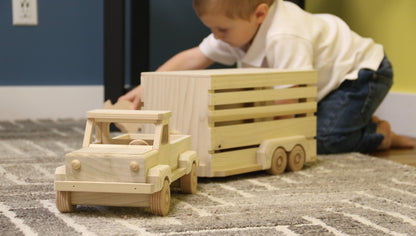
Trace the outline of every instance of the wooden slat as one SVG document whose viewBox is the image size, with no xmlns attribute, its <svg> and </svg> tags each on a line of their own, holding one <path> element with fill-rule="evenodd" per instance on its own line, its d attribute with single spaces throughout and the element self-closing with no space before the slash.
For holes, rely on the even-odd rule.
<svg viewBox="0 0 416 236">
<path fill-rule="evenodd" d="M 84 136 L 83 143 L 82 147 L 88 147 L 89 144 L 91 144 L 93 135 L 94 121 L 91 119 L 87 119 L 85 131 Z M 86 134 L 88 135 L 85 135 Z"/>
<path fill-rule="evenodd" d="M 306 103 L 298 103 L 278 105 L 265 106 L 251 107 L 231 109 L 219 110 L 209 111 L 209 122 L 217 122 L 239 120 L 262 118 L 287 115 L 307 113 L 311 113 L 316 111 L 317 103 L 315 102 L 310 102 Z"/>
<path fill-rule="evenodd" d="M 297 118 L 278 120 L 259 122 L 244 124 L 233 125 L 211 128 L 211 149 L 216 150 L 232 148 L 245 146 L 258 145 L 265 139 L 282 137 L 294 135 L 302 135 L 308 138 L 316 136 L 316 117 L 303 117 L 301 118 Z"/>
<path fill-rule="evenodd" d="M 252 172 L 262 170 L 262 165 L 258 164 L 254 164 L 252 165 L 240 166 L 236 167 L 232 167 L 230 166 L 226 168 L 222 169 L 217 169 L 213 171 L 212 176 L 213 177 L 223 177 L 235 175 Z"/>
<path fill-rule="evenodd" d="M 255 102 L 270 101 L 287 99 L 304 98 L 316 97 L 317 93 L 317 89 L 314 85 L 310 87 L 302 87 L 282 89 L 253 90 L 245 91 L 241 91 L 218 93 L 213 93 L 209 94 L 210 98 L 209 100 L 210 104 L 208 105 L 221 105 L 241 103 Z"/>
<path fill-rule="evenodd" d="M 154 111 L 146 110 L 148 111 L 140 110 L 128 110 L 106 109 L 98 109 L 94 110 L 88 112 L 88 118 L 93 118 L 101 121 L 106 120 L 111 120 L 109 121 L 118 120 L 116 121 L 122 120 L 127 122 L 129 121 L 131 122 L 136 120 L 145 121 L 153 121 L 153 124 L 157 120 L 163 120 L 167 119 L 171 117 L 171 111 Z"/>
<path fill-rule="evenodd" d="M 243 88 L 266 87 L 270 86 L 283 85 L 294 85 L 311 84 L 315 84 L 317 81 L 316 71 L 283 71 L 276 73 L 278 72 L 251 73 L 233 74 L 211 75 L 211 90 Z"/>
<path fill-rule="evenodd" d="M 100 193 L 90 192 L 71 192 L 71 203 L 79 205 L 95 205 L 112 206 L 135 207 L 148 207 L 150 202 L 150 194 L 121 193 L 106 193 L 98 192 Z"/>
<path fill-rule="evenodd" d="M 150 194 L 154 192 L 154 185 L 146 183 L 127 183 L 105 182 L 79 181 L 55 181 L 55 189 L 61 191 L 76 191 L 83 192 L 118 193 L 137 193 Z"/>
<path fill-rule="evenodd" d="M 239 165 L 243 166 L 248 165 L 257 164 L 256 155 L 256 153 L 258 149 L 257 147 L 253 148 L 248 148 L 230 151 L 226 151 L 218 153 L 215 153 L 211 154 L 211 162 L 212 160 L 211 166 L 212 170 L 219 169 L 223 169 L 223 168 L 232 166 L 234 167 Z"/>
<path fill-rule="evenodd" d="M 310 158 L 304 161 L 306 162 L 315 162 L 317 157 L 317 143 L 315 138 L 309 138 L 308 141 L 309 146 L 309 150 L 310 152 L 308 157 Z"/>
<path fill-rule="evenodd" d="M 249 148 L 223 152 L 219 153 L 215 153 L 211 154 L 211 175 L 217 177 L 228 176 L 252 171 L 261 170 L 262 166 L 257 162 L 256 155 L 258 148 Z M 250 169 L 250 171 L 246 170 Z"/>
</svg>

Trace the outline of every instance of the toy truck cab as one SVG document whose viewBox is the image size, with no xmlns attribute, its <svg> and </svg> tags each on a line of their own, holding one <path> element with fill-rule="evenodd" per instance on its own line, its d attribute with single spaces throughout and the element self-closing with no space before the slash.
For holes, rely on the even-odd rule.
<svg viewBox="0 0 416 236">
<path fill-rule="evenodd" d="M 197 177 L 196 170 L 199 162 L 195 151 L 191 151 L 191 141 L 189 135 L 169 135 L 169 120 L 171 113 L 167 111 L 100 110 L 89 111 L 82 148 L 67 154 L 65 158 L 65 165 L 57 168 L 55 175 L 55 184 L 57 207 L 61 212 L 70 212 L 75 210 L 76 205 L 99 205 L 120 206 L 149 207 L 154 214 L 167 215 L 170 205 L 170 184 L 179 179 L 182 192 L 195 193 L 197 185 Z M 114 137 L 110 136 L 109 128 L 111 123 L 139 123 L 153 126 L 153 134 L 134 133 L 124 134 Z"/>
</svg>

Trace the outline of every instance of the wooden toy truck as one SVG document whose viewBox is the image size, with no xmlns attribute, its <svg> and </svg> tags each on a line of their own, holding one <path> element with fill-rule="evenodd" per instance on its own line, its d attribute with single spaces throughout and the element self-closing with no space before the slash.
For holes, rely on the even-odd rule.
<svg viewBox="0 0 416 236">
<path fill-rule="evenodd" d="M 179 179 L 181 190 L 186 193 L 195 193 L 197 186 L 197 173 L 198 159 L 195 151 L 191 151 L 191 140 L 189 135 L 169 135 L 169 119 L 172 113 L 165 111 L 100 110 L 89 111 L 85 132 L 82 149 L 67 154 L 65 158 L 65 165 L 56 168 L 55 177 L 56 203 L 59 212 L 73 212 L 77 204 L 84 205 L 99 205 L 145 207 L 150 206 L 152 213 L 165 216 L 168 212 L 170 204 L 170 184 Z M 154 133 L 148 134 L 134 133 L 111 137 L 109 131 L 109 124 L 118 123 L 145 123 L 154 125 Z M 95 129 L 95 142 L 93 142 L 93 133 Z"/>
<path fill-rule="evenodd" d="M 214 69 L 208 70 L 166 72 L 150 72 L 142 73 L 141 80 L 144 91 L 142 99 L 144 103 L 144 109 L 162 109 L 171 110 L 174 114 L 171 120 L 171 131 L 191 135 L 193 149 L 197 151 L 200 162 L 198 170 L 198 176 L 209 177 L 220 177 L 261 170 L 266 170 L 273 174 L 279 174 L 287 169 L 294 171 L 302 169 L 305 162 L 312 162 L 316 160 L 316 115 L 316 101 L 317 90 L 315 85 L 317 81 L 315 71 L 284 71 L 273 69 Z M 276 100 L 282 101 L 290 99 L 297 101 L 287 104 L 276 104 Z"/>
</svg>

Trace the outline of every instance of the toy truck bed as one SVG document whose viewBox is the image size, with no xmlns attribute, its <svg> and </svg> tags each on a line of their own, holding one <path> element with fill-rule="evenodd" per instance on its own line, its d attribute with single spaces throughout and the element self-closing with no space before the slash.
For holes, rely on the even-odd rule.
<svg viewBox="0 0 416 236">
<path fill-rule="evenodd" d="M 297 150 L 292 155 L 299 155 L 294 159 L 312 162 L 316 160 L 316 118 L 314 114 L 316 110 L 316 71 L 284 71 L 273 69 L 216 69 L 209 70 L 162 72 L 150 72 L 142 73 L 141 80 L 144 91 L 143 97 L 144 109 L 153 110 L 165 109 L 172 111 L 171 132 L 190 134 L 192 138 L 192 148 L 196 150 L 200 160 L 198 175 L 208 177 L 225 176 L 272 168 L 270 162 L 277 153 L 289 157 L 293 149 Z M 287 104 L 274 104 L 275 100 L 297 99 L 298 102 Z M 287 165 L 291 165 L 294 161 L 288 161 Z M 304 157 L 298 156 L 304 152 Z M 274 88 L 279 85 L 279 89 Z"/>
</svg>

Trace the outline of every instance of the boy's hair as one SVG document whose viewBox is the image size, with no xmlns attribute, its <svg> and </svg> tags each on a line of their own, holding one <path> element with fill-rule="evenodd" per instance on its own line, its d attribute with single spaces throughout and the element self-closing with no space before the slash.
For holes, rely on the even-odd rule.
<svg viewBox="0 0 416 236">
<path fill-rule="evenodd" d="M 201 16 L 207 13 L 216 13 L 223 14 L 227 17 L 232 19 L 239 18 L 245 20 L 249 20 L 251 15 L 253 14 L 259 4 L 265 3 L 269 6 L 273 4 L 276 0 L 193 0 L 193 6 L 195 11 L 198 16 Z"/>
</svg>

